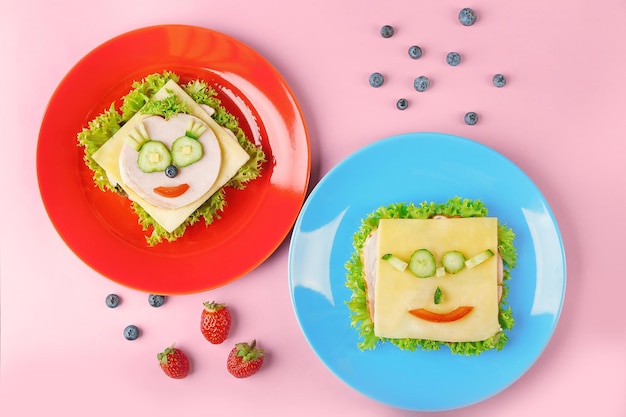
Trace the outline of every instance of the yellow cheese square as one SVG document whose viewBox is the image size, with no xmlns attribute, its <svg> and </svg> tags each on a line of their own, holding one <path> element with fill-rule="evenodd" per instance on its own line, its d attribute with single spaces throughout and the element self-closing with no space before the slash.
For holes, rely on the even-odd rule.
<svg viewBox="0 0 626 417">
<path fill-rule="evenodd" d="M 170 91 L 174 93 L 184 102 L 188 105 L 191 110 L 190 114 L 204 121 L 215 134 L 220 144 L 222 155 L 222 162 L 218 176 L 214 184 L 201 198 L 190 204 L 177 209 L 165 209 L 154 206 L 146 201 L 124 184 L 121 178 L 119 164 L 119 156 L 124 144 L 124 138 L 130 133 L 147 117 L 152 116 L 137 113 L 93 155 L 93 159 L 105 170 L 110 181 L 120 185 L 126 192 L 129 198 L 137 203 L 158 223 L 170 233 L 179 226 L 199 207 L 212 195 L 229 181 L 250 158 L 248 154 L 239 144 L 236 138 L 213 120 L 210 115 L 183 90 L 176 82 L 169 80 L 155 95 L 156 99 L 166 98 Z"/>
<path fill-rule="evenodd" d="M 467 259 L 487 249 L 497 253 L 497 219 L 492 217 L 478 218 L 454 218 L 437 220 L 407 219 L 381 219 L 378 228 L 378 239 L 374 318 L 374 332 L 377 337 L 423 339 L 447 342 L 461 342 L 486 340 L 500 330 L 498 319 L 498 301 L 497 260 L 495 255 L 472 269 L 464 268 L 456 274 L 449 274 L 439 277 L 418 278 L 407 269 L 402 272 L 394 268 L 387 262 L 380 260 L 385 253 L 392 253 L 407 261 L 415 250 L 425 248 L 431 251 L 435 258 L 437 266 L 441 266 L 442 257 L 446 251 L 457 250 L 464 254 Z M 472 307 L 471 313 L 458 320 L 449 322 L 438 322 L 428 321 L 410 314 L 410 310 L 422 308 L 432 312 L 444 314 L 465 306 Z M 434 295 L 438 286 L 442 291 L 442 302 L 435 304 Z"/>
</svg>

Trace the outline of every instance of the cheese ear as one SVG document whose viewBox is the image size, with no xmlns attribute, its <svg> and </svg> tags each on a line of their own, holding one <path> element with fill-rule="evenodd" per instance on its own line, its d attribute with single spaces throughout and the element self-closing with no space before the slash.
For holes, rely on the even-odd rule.
<svg viewBox="0 0 626 417">
<path fill-rule="evenodd" d="M 186 206 L 176 209 L 164 209 L 149 203 L 124 184 L 121 177 L 119 163 L 119 157 L 125 142 L 124 138 L 133 132 L 148 117 L 153 116 L 138 112 L 123 126 L 97 151 L 93 154 L 93 158 L 106 172 L 110 182 L 114 185 L 119 184 L 133 201 L 140 205 L 152 218 L 168 232 L 172 232 L 188 219 L 190 215 L 218 190 L 226 184 L 250 158 L 247 152 L 239 145 L 238 141 L 221 126 L 173 80 L 169 80 L 155 95 L 155 99 L 162 99 L 173 93 L 182 101 L 187 104 L 190 110 L 190 114 L 202 120 L 213 132 L 217 138 L 222 152 L 222 162 L 218 176 L 214 184 L 201 198 Z"/>
</svg>

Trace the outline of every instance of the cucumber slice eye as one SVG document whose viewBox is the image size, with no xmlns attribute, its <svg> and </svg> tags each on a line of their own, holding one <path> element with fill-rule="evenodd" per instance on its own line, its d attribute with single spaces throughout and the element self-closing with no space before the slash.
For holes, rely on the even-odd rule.
<svg viewBox="0 0 626 417">
<path fill-rule="evenodd" d="M 436 271 L 436 265 L 435 260 L 433 254 L 429 250 L 425 249 L 419 249 L 414 252 L 411 256 L 408 267 L 411 272 L 416 276 L 420 278 L 425 278 L 430 277 L 434 275 Z"/>
<path fill-rule="evenodd" d="M 470 269 L 484 262 L 491 257 L 494 256 L 494 252 L 489 249 L 487 249 L 467 260 L 464 254 L 459 251 L 454 250 L 445 253 L 442 258 L 442 266 L 437 267 L 435 259 L 432 253 L 427 249 L 423 248 L 415 251 L 411 256 L 408 263 L 401 259 L 395 255 L 388 253 L 383 255 L 381 259 L 387 262 L 396 269 L 402 272 L 408 267 L 409 271 L 418 278 L 426 278 L 434 276 L 439 277 L 444 277 L 446 273 L 455 274 L 459 272 L 466 267 Z"/>
<path fill-rule="evenodd" d="M 449 251 L 443 255 L 442 260 L 442 264 L 445 269 L 448 273 L 455 274 L 462 270 L 464 267 L 466 258 L 461 252 L 457 251 Z"/>
<path fill-rule="evenodd" d="M 201 159 L 203 155 L 203 148 L 201 143 L 197 140 L 186 136 L 182 136 L 175 140 L 172 146 L 172 158 L 175 165 L 179 167 L 185 167 Z"/>
<path fill-rule="evenodd" d="M 139 167 L 142 171 L 147 173 L 164 171 L 171 163 L 172 158 L 168 149 L 162 142 L 156 141 L 147 141 L 139 148 L 137 163 Z"/>
</svg>

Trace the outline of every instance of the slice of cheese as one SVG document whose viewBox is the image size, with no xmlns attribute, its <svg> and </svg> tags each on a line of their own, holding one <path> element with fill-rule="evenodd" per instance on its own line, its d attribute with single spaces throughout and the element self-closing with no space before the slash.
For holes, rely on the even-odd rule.
<svg viewBox="0 0 626 417">
<path fill-rule="evenodd" d="M 407 261 L 415 250 L 425 248 L 433 253 L 438 267 L 445 252 L 455 250 L 462 252 L 468 258 L 487 249 L 497 253 L 497 218 L 456 218 L 437 220 L 405 219 L 384 219 L 379 222 L 377 257 L 374 318 L 374 331 L 376 336 L 390 338 L 411 338 L 450 342 L 483 341 L 499 332 L 498 309 L 497 257 L 494 256 L 472 269 L 464 268 L 459 273 L 425 278 L 414 277 L 408 269 L 402 273 L 380 258 L 387 253 L 392 253 Z M 416 317 L 408 312 L 415 309 L 423 309 L 444 315 L 460 307 L 472 307 L 471 313 L 458 320 L 449 322 L 435 322 Z M 440 304 L 435 304 L 434 295 L 438 286 L 443 294 Z"/>
<path fill-rule="evenodd" d="M 110 181 L 120 185 L 126 192 L 129 198 L 137 203 L 158 223 L 170 233 L 183 223 L 201 205 L 218 190 L 225 185 L 250 158 L 249 154 L 240 146 L 237 140 L 231 132 L 222 127 L 212 119 L 202 106 L 197 103 L 175 82 L 170 79 L 155 95 L 156 100 L 165 98 L 171 91 L 190 107 L 190 113 L 205 122 L 214 133 L 218 140 L 222 154 L 222 161 L 219 173 L 212 187 L 197 200 L 183 207 L 172 209 L 162 208 L 149 203 L 124 184 L 120 175 L 119 156 L 125 142 L 124 137 L 134 130 L 138 123 L 151 116 L 138 112 L 110 139 L 93 155 L 93 159 L 105 170 Z"/>
</svg>

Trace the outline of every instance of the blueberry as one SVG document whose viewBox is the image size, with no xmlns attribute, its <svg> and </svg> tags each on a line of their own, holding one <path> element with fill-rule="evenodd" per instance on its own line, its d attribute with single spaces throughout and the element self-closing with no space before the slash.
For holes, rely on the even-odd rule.
<svg viewBox="0 0 626 417">
<path fill-rule="evenodd" d="M 139 330 L 137 326 L 133 325 L 130 325 L 126 326 L 123 333 L 124 333 L 124 337 L 128 340 L 134 340 L 138 338 L 139 334 Z"/>
<path fill-rule="evenodd" d="M 417 91 L 422 92 L 428 89 L 430 85 L 430 82 L 428 78 L 424 76 L 418 76 L 414 81 L 414 87 Z"/>
<path fill-rule="evenodd" d="M 383 38 L 389 38 L 393 36 L 395 32 L 393 27 L 389 25 L 385 25 L 382 27 L 380 32 Z"/>
<path fill-rule="evenodd" d="M 464 119 L 466 124 L 471 125 L 475 125 L 478 121 L 478 115 L 474 112 L 468 112 L 467 114 L 466 112 Z"/>
<path fill-rule="evenodd" d="M 415 45 L 413 45 L 408 49 L 408 53 L 411 58 L 414 59 L 419 59 L 422 55 L 422 50 L 419 46 Z"/>
<path fill-rule="evenodd" d="M 493 76 L 493 83 L 496 87 L 500 88 L 505 86 L 506 82 L 506 77 L 502 74 L 497 74 Z"/>
<path fill-rule="evenodd" d="M 381 86 L 384 82 L 384 76 L 377 72 L 375 72 L 371 74 L 369 78 L 369 82 L 371 86 L 377 88 Z"/>
<path fill-rule="evenodd" d="M 405 98 L 401 98 L 397 101 L 396 105 L 399 110 L 405 110 L 408 106 L 408 102 Z"/>
<path fill-rule="evenodd" d="M 170 178 L 175 178 L 178 174 L 178 168 L 174 165 L 170 165 L 166 167 L 165 171 L 165 175 Z"/>
<path fill-rule="evenodd" d="M 120 299 L 118 295 L 114 294 L 108 294 L 105 301 L 108 308 L 115 308 L 119 305 L 120 301 Z"/>
<path fill-rule="evenodd" d="M 470 26 L 474 24 L 476 20 L 476 15 L 474 11 L 470 8 L 464 8 L 460 11 L 459 16 L 459 20 L 463 26 Z"/>
<path fill-rule="evenodd" d="M 459 53 L 455 52 L 451 52 L 447 54 L 446 60 L 448 64 L 452 66 L 456 66 L 460 64 L 461 60 L 461 57 Z"/>
<path fill-rule="evenodd" d="M 161 307 L 165 302 L 165 296 L 162 295 L 150 294 L 148 298 L 148 301 L 151 307 Z"/>
</svg>

